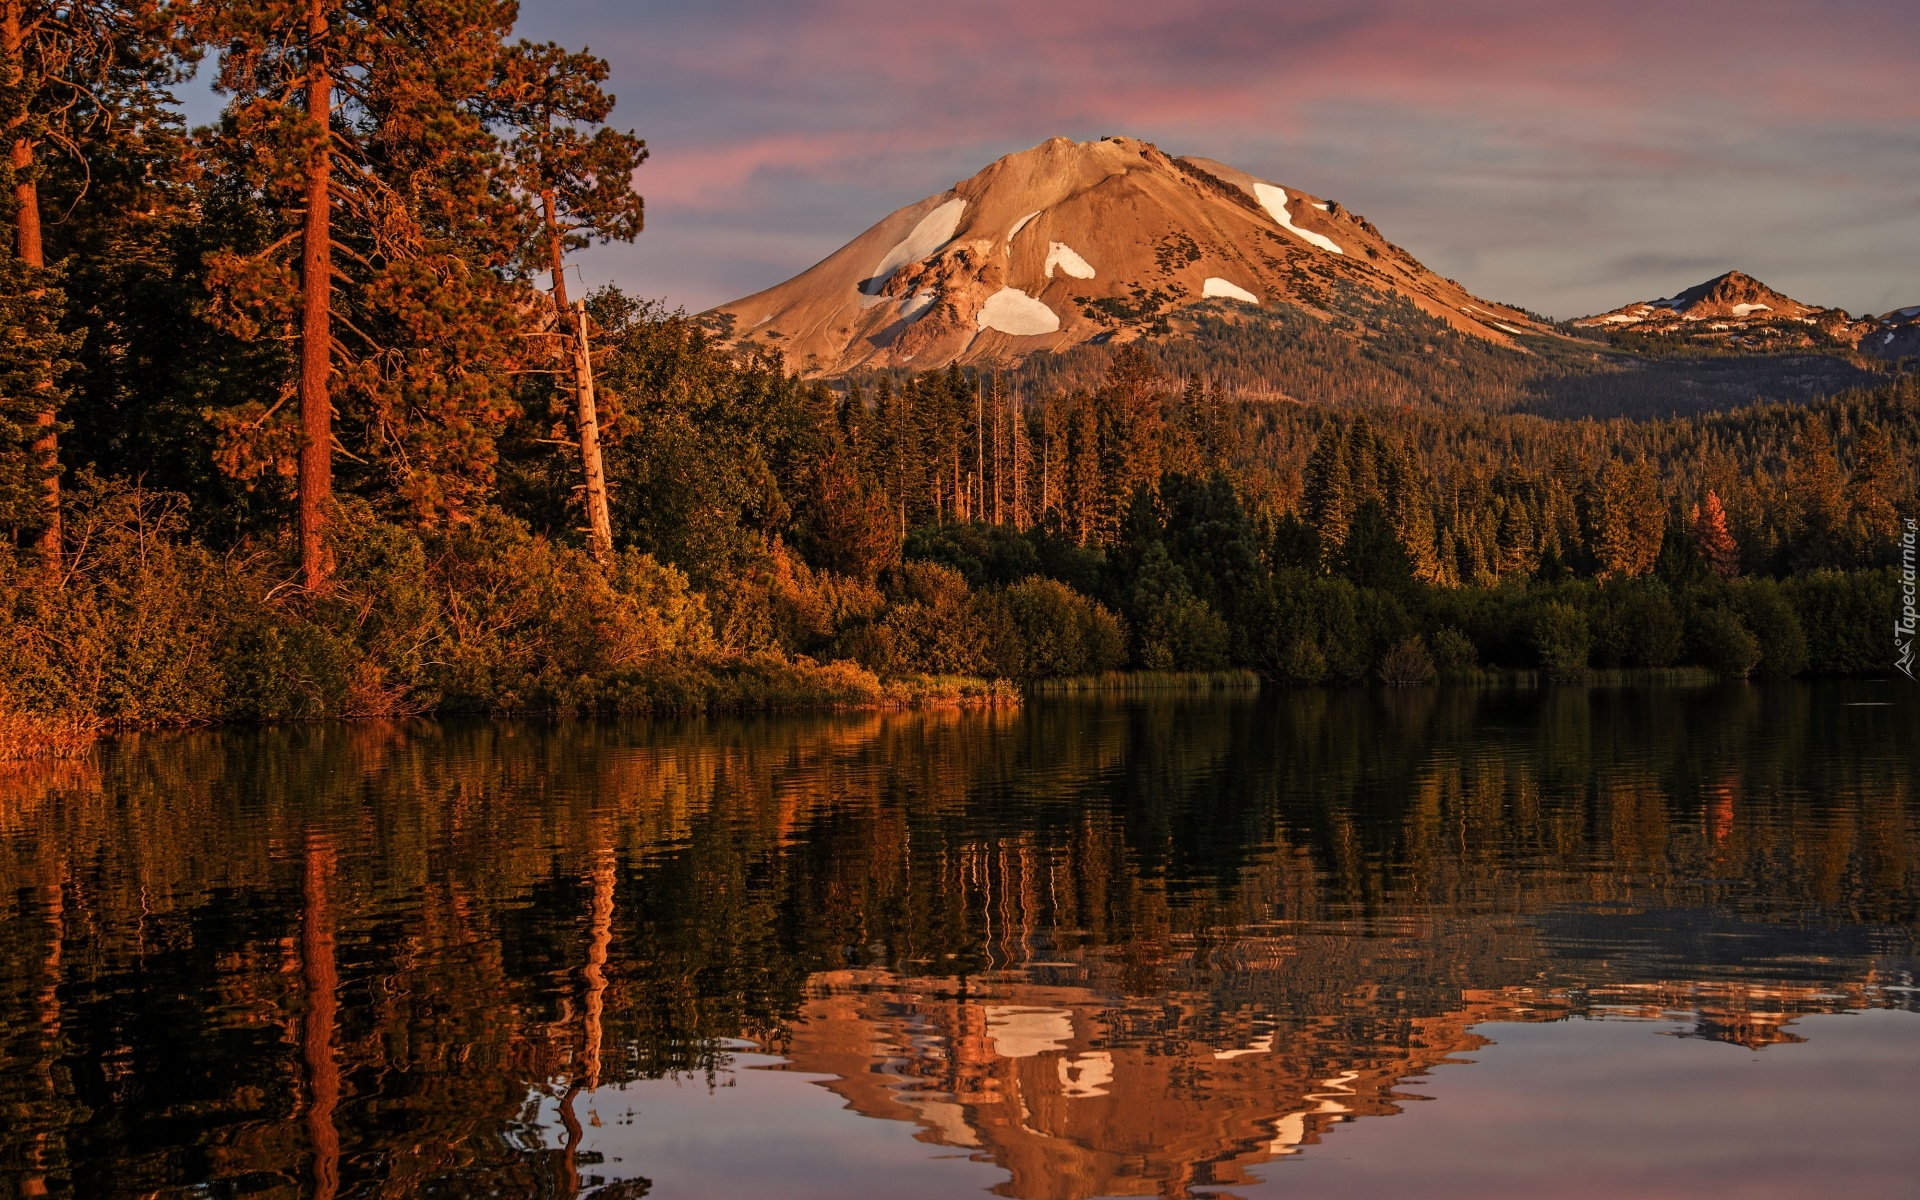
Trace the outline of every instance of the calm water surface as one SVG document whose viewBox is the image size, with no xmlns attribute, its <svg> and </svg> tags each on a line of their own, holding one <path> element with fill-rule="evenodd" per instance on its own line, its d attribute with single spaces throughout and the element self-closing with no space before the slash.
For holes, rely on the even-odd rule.
<svg viewBox="0 0 1920 1200">
<path fill-rule="evenodd" d="M 347 725 L 125 738 L 84 766 L 0 778 L 0 1194 L 87 1196 L 1099 1197 L 1903 1196 L 1920 1180 L 1920 794 L 1920 702 L 1893 683 L 1680 689 L 1367 692 L 1035 705 L 1021 711 L 692 722 Z"/>
</svg>

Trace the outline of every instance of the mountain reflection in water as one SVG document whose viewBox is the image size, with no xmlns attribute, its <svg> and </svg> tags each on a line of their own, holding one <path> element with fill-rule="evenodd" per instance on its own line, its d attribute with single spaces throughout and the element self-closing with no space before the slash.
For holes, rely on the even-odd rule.
<svg viewBox="0 0 1920 1200">
<path fill-rule="evenodd" d="M 1890 684 L 1686 689 L 1296 693 L 1258 699 L 1036 704 L 1023 711 L 684 722 L 340 725 L 126 737 L 88 765 L 0 776 L 0 1188 L 14 1195 L 643 1196 L 658 1179 L 757 1165 L 772 1188 L 792 1194 L 1197 1195 L 1276 1179 L 1315 1156 L 1334 1124 L 1402 1112 L 1412 1078 L 1481 1050 L 1488 1024 L 1619 1016 L 1769 1055 L 1802 1053 L 1803 1017 L 1871 1009 L 1912 1009 L 1920 901 L 1919 704 Z M 824 1131 L 778 1142 L 772 1116 L 803 1110 Z"/>
</svg>

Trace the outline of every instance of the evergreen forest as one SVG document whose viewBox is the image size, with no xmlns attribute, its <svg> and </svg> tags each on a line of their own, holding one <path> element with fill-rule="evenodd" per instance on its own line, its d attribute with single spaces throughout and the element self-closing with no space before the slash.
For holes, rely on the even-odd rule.
<svg viewBox="0 0 1920 1200">
<path fill-rule="evenodd" d="M 1672 405 L 1673 357 L 1589 353 L 1564 338 L 1521 352 L 1362 315 L 1347 323 L 1276 311 L 1256 329 L 1205 316 L 1169 339 L 987 367 L 807 381 L 771 352 L 730 350 L 702 321 L 618 291 L 569 286 L 570 257 L 591 244 L 643 236 L 646 142 L 615 120 L 607 63 L 585 52 L 515 38 L 516 6 L 503 0 L 0 1 L 0 105 L 12 136 L 5 201 L 13 236 L 0 271 L 0 757 L 82 744 L 102 727 L 460 712 L 671 712 L 999 701 L 1036 682 L 1117 672 L 1226 673 L 1286 685 L 1390 685 L 1690 667 L 1731 678 L 1890 671 L 1904 537 L 1917 515 L 1920 380 L 1834 349 L 1800 374 L 1824 381 L 1807 396 L 1747 388 L 1769 361 L 1689 364 L 1751 402 Z M 174 94 L 197 74 L 217 84 L 219 121 L 189 130 Z M 1532 364 L 1559 363 L 1550 389 Z"/>
</svg>

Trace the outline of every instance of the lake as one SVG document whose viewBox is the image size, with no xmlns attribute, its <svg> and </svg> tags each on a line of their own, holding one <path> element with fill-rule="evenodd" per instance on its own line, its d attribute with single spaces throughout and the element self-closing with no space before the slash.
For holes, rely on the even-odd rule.
<svg viewBox="0 0 1920 1200">
<path fill-rule="evenodd" d="M 1911 1197 L 1919 1173 L 1920 703 L 1905 681 L 1685 687 L 1365 690 L 1031 702 L 1022 709 L 747 719 L 346 724 L 126 735 L 87 762 L 0 775 L 0 1192 L 28 1196 L 1167 1197 Z"/>
</svg>

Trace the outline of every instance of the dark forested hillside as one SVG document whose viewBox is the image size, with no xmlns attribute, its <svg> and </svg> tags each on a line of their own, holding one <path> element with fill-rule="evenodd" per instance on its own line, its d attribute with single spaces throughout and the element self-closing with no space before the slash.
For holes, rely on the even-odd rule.
<svg viewBox="0 0 1920 1200">
<path fill-rule="evenodd" d="M 1230 394 L 1319 405 L 1362 403 L 1433 406 L 1456 411 L 1517 412 L 1559 418 L 1657 418 L 1726 410 L 1762 401 L 1802 402 L 1887 380 L 1902 368 L 1837 344 L 1815 350 L 1743 353 L 1679 343 L 1661 344 L 1630 331 L 1605 334 L 1565 326 L 1565 336 L 1530 336 L 1509 347 L 1460 333 L 1401 300 L 1371 297 L 1349 288 L 1331 295 L 1327 317 L 1275 301 L 1256 310 L 1216 302 L 1194 308 L 1168 326 L 1169 338 L 1144 343 L 1161 371 L 1176 377 L 1200 376 Z M 1098 386 L 1115 348 L 1091 344 L 1063 352 L 1031 355 L 1010 374 L 1014 385 L 1040 393 Z"/>
</svg>

